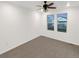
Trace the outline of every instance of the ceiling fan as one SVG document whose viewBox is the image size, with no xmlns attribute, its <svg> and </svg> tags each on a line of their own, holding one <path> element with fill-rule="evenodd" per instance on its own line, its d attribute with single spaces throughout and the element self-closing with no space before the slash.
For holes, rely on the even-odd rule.
<svg viewBox="0 0 79 59">
<path fill-rule="evenodd" d="M 44 4 L 42 6 L 40 5 L 36 5 L 39 7 L 42 7 L 44 12 L 45 12 L 49 9 L 56 9 L 56 7 L 50 7 L 55 4 L 53 3 L 47 4 L 47 1 L 44 1 Z"/>
</svg>

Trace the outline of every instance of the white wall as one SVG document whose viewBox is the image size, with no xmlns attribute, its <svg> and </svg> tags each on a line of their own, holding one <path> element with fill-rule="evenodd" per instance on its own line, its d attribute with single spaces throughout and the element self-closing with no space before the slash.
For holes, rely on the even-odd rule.
<svg viewBox="0 0 79 59">
<path fill-rule="evenodd" d="M 0 2 L 0 54 L 1 54 L 7 51 L 20 45 L 21 44 L 22 44 L 31 40 L 39 36 L 40 31 L 39 26 L 40 28 L 40 23 L 38 22 L 40 22 L 39 18 L 40 20 L 40 14 L 36 12 L 30 10 L 26 8 L 20 7 L 19 5 L 15 5 L 10 3 L 4 2 Z"/>
<path fill-rule="evenodd" d="M 44 19 L 41 19 L 41 23 L 42 21 L 41 25 L 42 31 L 41 29 L 41 33 L 44 37 L 45 36 L 59 40 L 63 41 L 74 44 L 79 45 L 79 25 L 78 27 L 79 23 L 78 20 L 79 22 L 79 7 L 68 7 L 70 8 L 67 7 L 65 8 L 60 8 L 62 9 L 59 8 L 55 10 L 52 10 L 52 12 L 44 13 L 42 13 L 42 18 Z M 57 21 L 56 14 L 59 13 L 64 13 L 62 12 L 67 12 L 68 13 L 68 17 L 67 28 L 67 32 L 66 33 L 60 32 L 57 31 Z M 49 14 L 54 14 L 55 16 L 55 22 L 54 20 L 55 26 L 55 30 L 53 31 L 47 30 L 47 15 Z"/>
</svg>

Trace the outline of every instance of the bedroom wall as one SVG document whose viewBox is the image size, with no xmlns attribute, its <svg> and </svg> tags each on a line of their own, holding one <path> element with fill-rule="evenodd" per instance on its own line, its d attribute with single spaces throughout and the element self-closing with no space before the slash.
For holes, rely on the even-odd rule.
<svg viewBox="0 0 79 59">
<path fill-rule="evenodd" d="M 15 5 L 11 3 L 6 3 L 8 2 L 4 3 L 0 2 L 0 54 L 1 54 L 20 45 L 29 41 L 41 35 L 45 36 L 59 40 L 71 43 L 78 45 L 79 45 L 79 39 L 78 41 L 79 37 L 79 29 L 78 25 L 79 25 L 78 19 L 79 11 L 79 7 L 72 7 L 59 9 L 59 8 L 55 10 L 53 10 L 47 13 L 43 13 L 42 11 L 41 15 L 39 12 L 33 11 L 27 8 L 24 8 L 18 5 Z M 67 12 L 68 14 L 68 18 L 67 29 L 67 33 L 59 32 L 57 30 L 57 23 L 56 14 L 59 13 L 64 13 L 62 12 Z M 54 20 L 55 24 L 55 30 L 53 31 L 47 30 L 47 15 L 50 14 L 55 14 L 55 22 Z"/>
<path fill-rule="evenodd" d="M 74 44 L 79 45 L 79 25 L 78 27 L 79 23 L 78 20 L 79 22 L 79 15 L 78 17 L 79 13 L 79 7 L 77 6 L 72 6 L 74 7 L 69 7 L 63 8 L 59 9 L 61 8 L 57 8 L 56 10 L 52 10 L 52 11 L 46 13 L 42 13 L 42 16 L 40 16 L 44 19 L 41 19 L 41 23 L 42 21 L 41 25 L 42 31 L 41 29 L 41 33 L 44 37 L 45 36 L 56 39 L 62 41 L 63 41 Z M 58 32 L 57 29 L 57 21 L 56 14 L 59 13 L 63 13 L 66 12 L 68 13 L 68 17 L 67 28 L 67 32 L 66 33 L 62 32 Z M 54 14 L 55 16 L 55 22 L 54 20 L 55 25 L 53 26 L 55 26 L 55 30 L 54 31 L 48 30 L 47 29 L 47 15 L 50 14 Z"/>
<path fill-rule="evenodd" d="M 39 36 L 40 32 L 39 26 L 40 28 L 40 23 L 38 22 L 40 22 L 39 18 L 40 20 L 40 14 L 34 11 L 29 10 L 28 8 L 24 8 L 18 5 L 15 5 L 11 3 L 5 2 L 0 2 L 0 54 L 4 53 L 5 52 L 18 46 L 35 38 Z"/>
</svg>

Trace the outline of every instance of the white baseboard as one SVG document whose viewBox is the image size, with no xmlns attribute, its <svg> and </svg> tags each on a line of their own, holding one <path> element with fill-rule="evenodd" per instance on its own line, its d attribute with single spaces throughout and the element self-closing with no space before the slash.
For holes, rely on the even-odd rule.
<svg viewBox="0 0 79 59">
<path fill-rule="evenodd" d="M 33 37 L 33 38 L 26 41 L 21 42 L 17 44 L 17 43 L 12 46 L 8 48 L 3 50 L 4 51 L 0 51 L 0 55 L 1 54 L 5 53 L 19 46 L 32 40 L 40 36 L 37 36 Z"/>
<path fill-rule="evenodd" d="M 67 43 L 79 46 L 79 44 L 74 42 L 71 42 L 66 40 L 62 40 L 54 38 L 50 37 L 52 36 L 40 35 L 43 36 L 53 39 L 61 41 Z"/>
</svg>

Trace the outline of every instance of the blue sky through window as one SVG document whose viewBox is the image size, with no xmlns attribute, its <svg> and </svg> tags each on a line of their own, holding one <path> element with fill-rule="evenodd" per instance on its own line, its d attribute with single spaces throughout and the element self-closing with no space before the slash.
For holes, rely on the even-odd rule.
<svg viewBox="0 0 79 59">
<path fill-rule="evenodd" d="M 61 14 L 57 14 L 58 21 L 67 21 L 67 13 L 63 13 Z"/>
<path fill-rule="evenodd" d="M 48 15 L 47 18 L 49 20 L 47 20 L 49 23 L 54 21 L 54 15 Z"/>
</svg>

